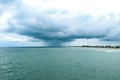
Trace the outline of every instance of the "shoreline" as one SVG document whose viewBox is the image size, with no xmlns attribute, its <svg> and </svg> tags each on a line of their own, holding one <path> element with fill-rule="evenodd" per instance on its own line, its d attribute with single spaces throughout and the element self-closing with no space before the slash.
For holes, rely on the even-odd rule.
<svg viewBox="0 0 120 80">
<path fill-rule="evenodd" d="M 72 46 L 75 47 L 86 48 L 90 48 L 103 49 L 115 49 L 120 50 L 120 48 L 112 47 L 89 47 L 85 46 L 87 47 L 83 46 L 85 47 L 81 46 Z"/>
</svg>

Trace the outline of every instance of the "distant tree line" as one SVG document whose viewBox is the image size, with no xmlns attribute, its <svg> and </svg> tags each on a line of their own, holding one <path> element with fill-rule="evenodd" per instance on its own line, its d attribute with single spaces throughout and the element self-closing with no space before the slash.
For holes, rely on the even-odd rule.
<svg viewBox="0 0 120 80">
<path fill-rule="evenodd" d="M 84 45 L 80 47 L 87 47 L 100 48 L 120 48 L 120 46 L 112 46 L 108 45 L 104 46 L 94 46 L 88 45 Z"/>
</svg>

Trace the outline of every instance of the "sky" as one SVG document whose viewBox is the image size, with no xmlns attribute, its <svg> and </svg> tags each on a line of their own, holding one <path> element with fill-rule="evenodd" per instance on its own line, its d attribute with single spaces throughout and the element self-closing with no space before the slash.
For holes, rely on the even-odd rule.
<svg viewBox="0 0 120 80">
<path fill-rule="evenodd" d="M 0 0 L 0 46 L 71 46 L 92 45 L 120 45 L 120 8 L 119 10 L 120 4 L 120 0 Z"/>
</svg>

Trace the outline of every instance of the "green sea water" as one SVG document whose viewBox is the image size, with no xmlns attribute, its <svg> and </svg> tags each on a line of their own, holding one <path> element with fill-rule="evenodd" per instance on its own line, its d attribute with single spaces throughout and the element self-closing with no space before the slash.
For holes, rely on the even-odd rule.
<svg viewBox="0 0 120 80">
<path fill-rule="evenodd" d="M 0 80 L 120 80 L 120 50 L 104 49 L 87 48 L 71 47 L 51 47 L 53 48 L 47 47 L 49 48 L 0 48 Z"/>
</svg>

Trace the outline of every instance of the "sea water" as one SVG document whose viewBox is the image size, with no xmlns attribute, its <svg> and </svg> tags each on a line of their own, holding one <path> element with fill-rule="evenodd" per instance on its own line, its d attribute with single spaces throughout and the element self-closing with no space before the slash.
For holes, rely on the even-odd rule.
<svg viewBox="0 0 120 80">
<path fill-rule="evenodd" d="M 89 48 L 71 47 L 57 47 L 35 48 L 27 48 L 22 47 L 24 48 L 0 48 L 0 80 L 120 80 L 120 50 L 105 49 L 95 48 Z"/>
</svg>

